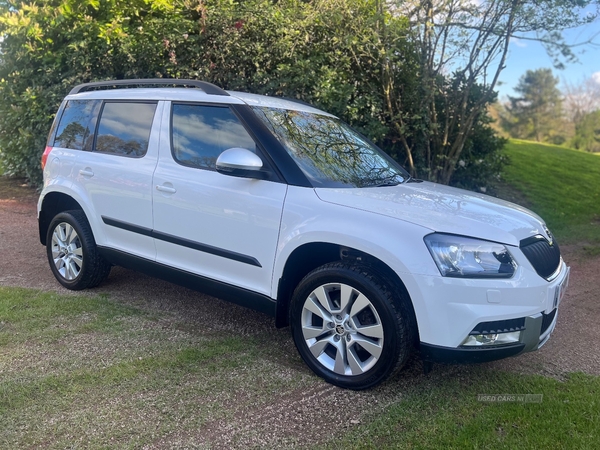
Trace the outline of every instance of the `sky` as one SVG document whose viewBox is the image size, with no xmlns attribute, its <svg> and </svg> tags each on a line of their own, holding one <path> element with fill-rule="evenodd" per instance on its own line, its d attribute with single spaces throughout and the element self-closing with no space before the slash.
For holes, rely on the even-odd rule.
<svg viewBox="0 0 600 450">
<path fill-rule="evenodd" d="M 502 71 L 499 80 L 502 84 L 497 87 L 500 101 L 506 101 L 508 95 L 517 96 L 513 90 L 520 78 L 528 70 L 533 70 L 541 68 L 552 68 L 554 76 L 560 79 L 559 89 L 566 81 L 574 85 L 580 83 L 585 79 L 592 77 L 600 84 L 600 20 L 593 23 L 577 29 L 570 30 L 564 33 L 567 42 L 571 44 L 584 41 L 595 35 L 596 46 L 588 45 L 573 48 L 579 60 L 578 62 L 565 64 L 565 70 L 554 69 L 552 59 L 548 56 L 544 47 L 538 42 L 527 40 L 512 40 L 509 49 L 509 54 L 506 64 L 506 68 Z"/>
</svg>

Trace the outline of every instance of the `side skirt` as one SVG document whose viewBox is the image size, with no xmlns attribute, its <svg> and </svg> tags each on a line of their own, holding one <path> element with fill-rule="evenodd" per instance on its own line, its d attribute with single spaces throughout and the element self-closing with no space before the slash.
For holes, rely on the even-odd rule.
<svg viewBox="0 0 600 450">
<path fill-rule="evenodd" d="M 98 247 L 99 252 L 106 260 L 115 265 L 124 267 L 133 270 L 194 290 L 252 309 L 274 317 L 276 313 L 276 300 L 264 295 L 182 270 L 117 250 L 105 247 Z"/>
</svg>

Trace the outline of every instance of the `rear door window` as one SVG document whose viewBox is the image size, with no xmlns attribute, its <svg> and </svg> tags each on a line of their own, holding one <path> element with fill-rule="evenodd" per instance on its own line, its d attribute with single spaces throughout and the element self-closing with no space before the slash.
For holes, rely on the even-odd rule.
<svg viewBox="0 0 600 450">
<path fill-rule="evenodd" d="M 149 139 L 157 103 L 137 102 L 106 102 L 102 110 L 97 133 L 95 151 L 131 157 L 141 157 L 145 155 L 148 148 Z"/>
</svg>

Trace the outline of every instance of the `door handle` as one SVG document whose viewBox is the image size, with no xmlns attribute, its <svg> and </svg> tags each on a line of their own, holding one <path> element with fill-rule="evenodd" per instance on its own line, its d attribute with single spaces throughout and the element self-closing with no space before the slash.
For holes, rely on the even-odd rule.
<svg viewBox="0 0 600 450">
<path fill-rule="evenodd" d="M 94 172 L 89 168 L 84 168 L 86 169 L 81 169 L 79 172 L 79 174 L 85 177 L 92 177 L 94 176 Z"/>
<path fill-rule="evenodd" d="M 172 194 L 176 193 L 177 191 L 174 187 L 166 185 L 156 185 L 156 189 L 159 191 L 167 193 Z"/>
</svg>

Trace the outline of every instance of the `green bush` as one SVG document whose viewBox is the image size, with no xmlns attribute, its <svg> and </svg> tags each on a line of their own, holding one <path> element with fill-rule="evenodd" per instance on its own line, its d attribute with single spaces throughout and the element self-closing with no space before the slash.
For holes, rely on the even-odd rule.
<svg viewBox="0 0 600 450">
<path fill-rule="evenodd" d="M 451 185 L 490 194 L 494 194 L 496 185 L 500 180 L 504 166 L 509 163 L 509 157 L 502 151 L 508 140 L 497 135 L 489 125 L 491 120 L 486 113 L 474 127 L 472 136 L 467 141 L 453 177 Z"/>
<path fill-rule="evenodd" d="M 432 126 L 422 112 L 423 98 L 428 95 L 420 81 L 420 68 L 407 20 L 380 9 L 381 2 L 374 0 L 315 0 L 308 2 L 297 0 L 244 0 L 146 0 L 101 2 L 97 0 L 12 1 L 13 9 L 0 2 L 0 35 L 6 36 L 0 44 L 0 163 L 6 174 L 26 176 L 34 185 L 41 182 L 40 158 L 53 117 L 62 98 L 78 83 L 109 79 L 165 77 L 204 79 L 225 88 L 301 99 L 336 114 L 372 139 L 401 163 L 405 163 L 405 144 L 414 145 L 419 173 L 429 176 L 432 162 L 427 160 L 428 149 L 444 143 L 431 141 L 427 129 Z M 476 132 L 465 150 L 464 162 L 455 178 L 456 184 L 471 188 L 485 187 L 504 160 L 498 156 L 499 141 L 494 141 L 483 118 L 475 124 Z M 440 77 L 440 102 L 448 101 L 452 93 L 461 89 L 459 80 Z M 394 108 L 386 108 L 386 88 L 394 85 Z M 402 120 L 390 113 L 401 110 Z M 461 130 L 452 129 L 450 139 Z"/>
</svg>

